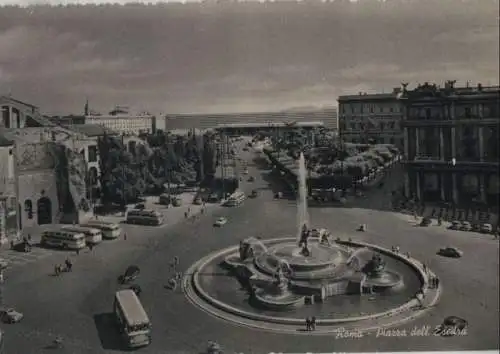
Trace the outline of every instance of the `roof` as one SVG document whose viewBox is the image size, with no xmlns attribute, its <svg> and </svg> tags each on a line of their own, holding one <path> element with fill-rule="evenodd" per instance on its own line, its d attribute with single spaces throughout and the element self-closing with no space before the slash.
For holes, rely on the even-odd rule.
<svg viewBox="0 0 500 354">
<path fill-rule="evenodd" d="M 131 326 L 149 323 L 149 319 L 144 309 L 137 298 L 137 297 L 133 290 L 128 289 L 124 290 L 117 291 L 115 296 L 117 301 L 120 303 L 123 311 L 127 316 Z"/>
<path fill-rule="evenodd" d="M 6 137 L 4 135 L 0 134 L 0 147 L 14 146 L 14 142 Z"/>
<path fill-rule="evenodd" d="M 7 100 L 23 105 L 33 108 L 38 109 L 39 107 L 28 103 L 20 100 L 15 99 L 9 96 L 2 95 L 1 97 L 0 95 L 0 99 L 4 99 Z"/>
<path fill-rule="evenodd" d="M 362 94 L 352 95 L 348 95 L 340 96 L 338 97 L 338 101 L 339 103 L 343 103 L 351 101 L 363 101 L 386 100 L 397 100 L 398 96 L 397 93 L 378 93 L 374 94 L 360 93 Z"/>
<path fill-rule="evenodd" d="M 67 127 L 67 129 L 72 130 L 90 137 L 94 137 L 106 135 L 113 135 L 117 134 L 117 133 L 101 125 L 95 124 L 79 124 L 77 125 L 72 125 Z"/>
<path fill-rule="evenodd" d="M 217 124 L 216 128 L 236 128 L 269 127 L 307 127 L 314 126 L 319 127 L 324 125 L 324 123 L 319 121 L 309 122 L 289 122 L 291 123 L 283 122 L 278 122 L 266 121 L 268 122 L 246 123 L 235 123 L 221 124 Z"/>
</svg>

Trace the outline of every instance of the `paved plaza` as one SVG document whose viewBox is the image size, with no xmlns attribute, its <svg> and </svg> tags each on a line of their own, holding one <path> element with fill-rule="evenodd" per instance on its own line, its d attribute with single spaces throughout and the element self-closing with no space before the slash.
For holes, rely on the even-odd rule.
<svg viewBox="0 0 500 354">
<path fill-rule="evenodd" d="M 235 208 L 214 207 L 194 220 L 181 220 L 163 227 L 143 227 L 123 225 L 128 238 L 104 242 L 93 250 L 71 255 L 74 260 L 74 271 L 58 277 L 51 276 L 55 263 L 64 261 L 68 253 L 55 251 L 23 266 L 13 267 L 6 272 L 3 293 L 3 302 L 25 314 L 23 321 L 13 325 L 2 325 L 5 335 L 5 353 L 39 354 L 57 335 L 64 338 L 65 347 L 59 351 L 73 354 L 86 353 L 116 353 L 124 349 L 113 324 L 112 305 L 114 294 L 119 287 L 117 277 L 131 264 L 139 265 L 141 272 L 138 283 L 142 288 L 141 300 L 152 321 L 152 344 L 140 353 L 203 353 L 209 340 L 219 341 L 226 353 L 311 352 L 356 351 L 461 350 L 498 349 L 498 292 L 499 243 L 491 237 L 473 233 L 454 232 L 435 226 L 424 228 L 415 226 L 411 220 L 389 212 L 352 206 L 347 208 L 315 207 L 309 209 L 312 226 L 329 228 L 333 235 L 388 247 L 398 245 L 402 252 L 410 252 L 412 257 L 426 263 L 441 278 L 442 292 L 439 303 L 412 321 L 397 325 L 400 336 L 390 336 L 394 331 L 347 338 L 341 333 L 325 335 L 293 335 L 248 328 L 213 317 L 191 304 L 181 290 L 171 291 L 165 287 L 171 275 L 169 264 L 175 255 L 179 257 L 181 271 L 212 252 L 238 244 L 240 240 L 253 236 L 265 239 L 296 236 L 296 206 L 292 200 L 275 200 L 262 171 L 249 162 L 249 174 L 257 178 L 254 183 L 243 181 L 243 190 L 260 189 L 259 198 L 246 200 L 242 206 Z M 469 322 L 468 335 L 452 337 L 410 335 L 413 328 L 434 327 L 450 314 L 464 318 Z M 453 246 L 465 251 L 461 259 L 442 258 L 436 255 L 438 248 Z M 223 228 L 212 227 L 214 218 L 225 215 L 229 221 Z M 368 231 L 360 234 L 354 230 L 362 223 L 368 224 Z M 244 159 L 251 161 L 253 152 L 241 152 Z"/>
</svg>

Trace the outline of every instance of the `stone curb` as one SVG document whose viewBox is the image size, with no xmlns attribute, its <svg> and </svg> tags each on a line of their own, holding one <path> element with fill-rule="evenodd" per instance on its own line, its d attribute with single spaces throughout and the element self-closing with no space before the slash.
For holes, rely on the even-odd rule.
<svg viewBox="0 0 500 354">
<path fill-rule="evenodd" d="M 223 303 L 215 299 L 209 295 L 201 288 L 198 278 L 198 272 L 208 263 L 214 259 L 228 253 L 235 252 L 239 246 L 232 246 L 211 254 L 203 258 L 190 267 L 187 273 L 193 276 L 184 278 L 183 285 L 183 289 L 190 300 L 199 307 L 217 317 L 222 318 L 227 320 L 227 314 L 255 321 L 286 325 L 303 326 L 304 319 L 284 318 L 253 314 Z M 419 303 L 416 299 L 413 299 L 397 308 L 371 315 L 340 319 L 330 319 L 318 321 L 318 326 L 328 326 L 391 317 L 410 309 Z M 415 260 L 394 252 L 382 247 L 362 242 L 352 241 L 340 241 L 341 244 L 349 244 L 373 249 L 392 256 L 404 262 L 415 269 L 424 285 L 423 290 L 426 294 L 428 286 L 428 277 Z M 280 238 L 276 239 L 265 240 L 265 243 L 275 243 L 279 241 L 294 241 L 296 238 Z M 192 291 L 202 298 L 205 302 L 198 301 L 193 296 Z M 439 291 L 437 295 L 433 300 L 433 303 L 437 302 L 439 295 Z M 221 314 L 217 311 L 225 311 L 226 317 Z M 207 303 L 214 309 L 207 309 Z M 190 282 L 193 286 L 190 290 Z M 235 321 L 241 324 L 241 321 Z M 410 318 L 417 317 L 415 315 Z"/>
</svg>

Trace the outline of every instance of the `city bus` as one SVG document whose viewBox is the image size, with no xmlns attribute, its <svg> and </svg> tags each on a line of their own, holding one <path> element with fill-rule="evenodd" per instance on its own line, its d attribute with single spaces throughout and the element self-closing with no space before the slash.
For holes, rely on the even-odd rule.
<svg viewBox="0 0 500 354">
<path fill-rule="evenodd" d="M 241 191 L 237 191 L 230 196 L 224 204 L 226 206 L 232 207 L 237 206 L 243 203 L 243 202 L 246 198 L 246 194 Z"/>
<path fill-rule="evenodd" d="M 129 289 L 116 291 L 114 305 L 114 311 L 119 327 L 121 333 L 129 348 L 135 348 L 149 345 L 151 342 L 151 323 L 139 299 L 133 290 Z"/>
<path fill-rule="evenodd" d="M 153 210 L 146 209 L 144 210 L 134 209 L 127 212 L 127 216 L 126 219 L 127 223 L 133 224 L 148 225 L 152 225 L 157 226 L 163 224 L 163 215 L 157 211 Z"/>
<path fill-rule="evenodd" d="M 102 233 L 100 229 L 94 228 L 85 227 L 73 225 L 68 225 L 70 226 L 64 226 L 63 229 L 68 231 L 84 233 L 86 242 L 88 244 L 96 245 L 102 241 Z"/>
<path fill-rule="evenodd" d="M 65 230 L 62 228 L 55 228 L 53 229 L 46 230 L 42 232 L 40 244 L 43 246 L 58 247 L 65 249 L 77 250 L 86 247 L 85 236 L 82 232 L 76 232 Z"/>
<path fill-rule="evenodd" d="M 95 220 L 91 220 L 83 224 L 80 224 L 81 227 L 92 228 L 98 229 L 101 231 L 103 239 L 115 239 L 120 237 L 122 231 L 119 225 L 115 223 L 103 221 Z"/>
</svg>

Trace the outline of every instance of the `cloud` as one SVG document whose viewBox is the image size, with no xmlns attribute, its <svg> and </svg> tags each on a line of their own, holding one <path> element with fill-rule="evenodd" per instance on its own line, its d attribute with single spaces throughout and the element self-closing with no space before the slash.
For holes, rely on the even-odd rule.
<svg viewBox="0 0 500 354">
<path fill-rule="evenodd" d="M 404 80 L 414 83 L 450 79 L 492 82 L 498 79 L 498 40 L 497 3 L 487 0 L 472 3 L 441 0 L 421 7 L 418 2 L 378 5 L 358 3 L 355 7 L 332 4 L 276 4 L 263 6 L 254 4 L 223 5 L 93 6 L 53 7 L 35 7 L 28 9 L 4 8 L 0 11 L 0 77 L 1 89 L 40 106 L 47 112 L 64 113 L 79 113 L 87 96 L 95 110 L 106 111 L 118 103 L 159 112 L 284 109 L 288 107 L 333 104 L 338 95 L 366 91 L 388 91 Z"/>
</svg>

